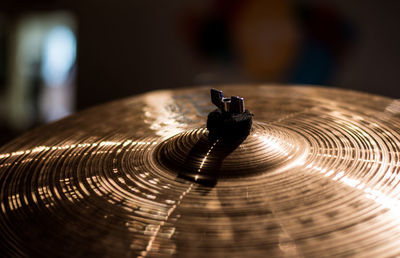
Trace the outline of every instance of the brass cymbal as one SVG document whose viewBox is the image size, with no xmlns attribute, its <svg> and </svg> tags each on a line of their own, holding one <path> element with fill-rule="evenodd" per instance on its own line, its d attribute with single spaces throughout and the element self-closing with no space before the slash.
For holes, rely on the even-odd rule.
<svg viewBox="0 0 400 258">
<path fill-rule="evenodd" d="M 207 114 L 215 108 L 210 101 L 210 87 L 157 91 L 113 102 L 83 111 L 54 123 L 33 130 L 0 148 L 0 252 L 6 256 L 57 256 L 158 257 L 162 256 L 227 257 L 289 256 L 294 257 L 348 256 L 372 257 L 400 255 L 400 117 L 400 102 L 393 99 L 352 91 L 319 87 L 264 85 L 221 86 L 227 94 L 245 97 L 247 107 L 254 115 L 253 127 L 248 137 L 234 146 L 210 140 L 205 126 Z"/>
</svg>

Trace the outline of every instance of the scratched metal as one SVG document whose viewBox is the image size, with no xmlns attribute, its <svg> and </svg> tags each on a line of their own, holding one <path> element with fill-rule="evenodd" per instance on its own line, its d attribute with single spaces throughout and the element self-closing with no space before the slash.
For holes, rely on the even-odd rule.
<svg viewBox="0 0 400 258">
<path fill-rule="evenodd" d="M 244 85 L 220 87 L 226 96 L 237 95 L 245 98 L 246 106 L 254 115 L 254 125 L 251 133 L 242 143 L 232 146 L 216 141 L 209 141 L 205 127 L 207 113 L 214 109 L 210 101 L 209 87 L 152 92 L 99 106 L 31 131 L 0 148 L 0 252 L 2 256 L 40 256 L 61 257 L 84 256 L 127 257 L 166 257 L 170 256 L 199 257 L 281 257 L 320 257 L 324 256 L 391 257 L 400 255 L 400 119 L 400 101 L 352 91 L 319 87 Z"/>
</svg>

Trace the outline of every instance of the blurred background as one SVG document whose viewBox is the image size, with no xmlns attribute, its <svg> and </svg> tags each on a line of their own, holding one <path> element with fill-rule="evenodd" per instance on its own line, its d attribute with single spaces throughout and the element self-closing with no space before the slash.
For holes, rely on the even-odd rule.
<svg viewBox="0 0 400 258">
<path fill-rule="evenodd" d="M 87 107 L 151 90 L 210 84 L 235 83 L 265 83 L 272 82 L 296 84 L 319 84 L 364 91 L 396 98 L 400 96 L 400 34 L 400 1 L 364 1 L 334 0 L 325 1 L 287 0 L 272 1 L 266 0 L 113 0 L 3 0 L 0 6 L 0 145 L 33 127 L 56 120 Z"/>
</svg>

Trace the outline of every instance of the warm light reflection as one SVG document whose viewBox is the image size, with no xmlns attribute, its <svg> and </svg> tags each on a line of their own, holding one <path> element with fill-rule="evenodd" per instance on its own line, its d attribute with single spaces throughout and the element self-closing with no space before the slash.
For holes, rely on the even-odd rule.
<svg viewBox="0 0 400 258">
<path fill-rule="evenodd" d="M 0 160 L 12 157 L 27 155 L 23 160 L 17 161 L 5 162 L 0 165 L 0 168 L 26 162 L 37 161 L 37 158 L 29 158 L 29 155 L 38 154 L 36 153 L 51 151 L 59 151 L 77 148 L 84 148 L 102 146 L 118 146 L 122 145 L 125 147 L 129 145 L 153 145 L 158 143 L 154 141 L 137 141 L 127 140 L 123 142 L 115 141 L 104 141 L 91 143 L 68 144 L 56 146 L 38 146 L 31 149 L 0 154 Z M 78 183 L 80 188 L 73 184 L 73 178 L 61 178 L 59 181 L 63 195 L 71 202 L 84 198 L 84 194 L 88 196 L 91 195 L 82 182 Z M 34 203 L 38 203 L 37 194 L 40 201 L 47 207 L 53 206 L 55 204 L 55 200 L 61 198 L 61 196 L 57 187 L 50 188 L 50 186 L 40 186 L 31 192 L 31 196 Z M 86 180 L 90 185 L 90 189 L 100 196 L 109 195 L 113 193 L 105 188 L 103 183 L 108 181 L 100 176 L 94 176 L 86 178 Z M 8 201 L 10 209 L 14 210 L 22 207 L 22 201 L 23 199 L 28 206 L 27 196 L 20 197 L 18 193 L 14 195 L 10 195 Z M 114 151 L 112 150 L 102 151 L 92 150 L 90 154 L 107 153 Z M 47 157 L 42 157 L 41 160 L 60 157 L 65 155 L 50 155 Z M 149 199 L 156 199 L 154 195 L 142 193 Z M 5 205 L 2 201 L 1 204 L 2 212 L 6 212 Z M 124 179 L 121 177 L 116 178 L 123 184 L 125 183 Z M 152 179 L 150 183 L 157 184 L 157 179 Z M 78 153 L 68 154 L 77 156 L 81 154 Z M 115 169 L 113 169 L 114 174 L 119 172 Z"/>
<path fill-rule="evenodd" d="M 395 116 L 400 114 L 400 100 L 398 99 L 393 100 L 389 105 L 385 108 L 385 113 L 392 115 L 396 115 Z"/>
<path fill-rule="evenodd" d="M 373 200 L 377 203 L 390 210 L 397 217 L 395 218 L 400 218 L 400 199 L 394 196 L 398 196 L 398 190 L 396 193 L 392 192 L 392 197 L 375 188 L 367 187 L 366 183 L 361 182 L 359 179 L 355 179 L 345 175 L 344 171 L 337 172 L 333 170 L 326 172 L 326 169 L 316 166 L 311 163 L 305 168 L 311 168 L 316 170 L 328 177 L 333 176 L 332 180 L 340 182 L 348 186 L 361 191 L 365 193 L 366 198 Z M 394 173 L 390 173 L 390 166 L 384 173 L 386 178 L 391 177 Z M 400 175 L 396 174 L 396 177 L 400 177 Z"/>
<path fill-rule="evenodd" d="M 178 113 L 179 108 L 173 105 L 176 105 L 172 97 L 172 93 L 168 92 L 162 92 L 158 93 L 154 93 L 146 96 L 145 101 L 146 103 L 143 108 L 145 118 L 144 122 L 150 125 L 150 129 L 155 131 L 156 135 L 164 137 L 169 137 L 184 131 L 184 127 L 188 124 L 184 122 L 186 121 L 181 121 L 183 116 L 184 111 Z"/>
<path fill-rule="evenodd" d="M 400 218 L 400 201 L 398 198 L 394 198 L 390 197 L 378 190 L 373 189 L 369 188 L 367 188 L 363 191 L 366 193 L 366 197 L 373 200 L 378 203 L 382 205 L 383 207 L 387 208 L 396 215 L 397 218 Z"/>
<path fill-rule="evenodd" d="M 92 143 L 69 144 L 62 145 L 58 146 L 38 146 L 31 149 L 25 150 L 21 150 L 9 153 L 4 153 L 0 154 L 0 160 L 3 159 L 11 157 L 20 156 L 27 154 L 31 154 L 48 151 L 51 150 L 64 150 L 78 148 L 94 147 L 101 146 L 99 147 L 106 146 L 117 146 L 122 145 L 125 147 L 128 145 L 149 145 L 153 144 L 154 145 L 158 143 L 155 141 L 150 142 L 148 141 L 138 141 L 138 142 L 130 140 L 126 140 L 125 142 L 111 141 L 104 141 Z M 96 151 L 96 153 L 105 153 L 108 151 L 101 151 L 103 152 Z"/>
<path fill-rule="evenodd" d="M 259 135 L 258 138 L 265 144 L 270 148 L 275 150 L 280 153 L 284 155 L 284 156 L 288 156 L 290 154 L 285 150 L 286 149 L 282 146 L 276 141 L 270 137 L 263 135 Z"/>
<path fill-rule="evenodd" d="M 171 215 L 177 208 L 181 203 L 186 194 L 190 192 L 194 184 L 192 183 L 179 197 L 175 204 L 170 207 L 167 212 L 165 218 L 157 225 L 151 225 L 152 229 L 151 230 L 152 234 L 144 251 L 141 252 L 141 256 L 138 257 L 146 257 L 152 249 L 154 241 L 159 234 L 160 230 L 165 224 L 168 220 Z M 172 237 L 173 233 L 175 232 L 175 228 L 173 228 L 170 233 L 169 238 Z"/>
<path fill-rule="evenodd" d="M 76 185 L 73 177 L 69 177 L 61 178 L 58 183 L 51 186 L 40 186 L 30 193 L 33 201 L 37 205 L 42 205 L 48 208 L 56 205 L 61 199 L 72 203 L 83 200 L 84 198 L 93 194 L 104 198 L 108 202 L 113 205 L 120 205 L 121 208 L 132 214 L 132 220 L 125 223 L 129 232 L 135 232 L 146 235 L 150 237 L 145 247 L 143 247 L 142 256 L 146 256 L 151 250 L 157 250 L 156 237 L 171 238 L 175 232 L 175 227 L 165 225 L 171 215 L 181 203 L 185 195 L 191 191 L 193 184 L 190 184 L 184 192 L 175 200 L 165 199 L 165 206 L 159 206 L 155 209 L 143 204 L 148 203 L 157 199 L 160 193 L 156 188 L 152 189 L 147 189 L 135 178 L 128 174 L 123 176 L 119 176 L 119 172 L 117 167 L 113 167 L 110 172 L 117 176 L 112 180 L 105 176 L 97 175 L 87 176 L 85 180 Z M 158 144 L 154 141 L 139 141 L 128 140 L 124 141 L 104 141 L 91 143 L 68 144 L 56 146 L 40 146 L 27 150 L 23 150 L 1 154 L 0 158 L 5 159 L 9 157 L 28 155 L 21 161 L 8 162 L 12 164 L 26 161 L 37 160 L 36 156 L 29 157 L 34 153 L 47 152 L 57 152 L 52 155 L 45 156 L 40 159 L 45 159 L 56 158 L 60 156 L 81 155 L 116 152 L 120 151 L 123 146 L 125 151 L 135 151 L 129 146 L 146 146 Z M 23 201 L 29 206 L 28 198 L 19 194 L 9 196 L 6 203 L 0 202 L 1 209 L 4 214 L 9 210 L 15 210 L 23 207 Z M 146 182 L 162 189 L 170 189 L 170 184 L 163 185 L 159 178 L 153 178 L 149 172 L 144 171 L 135 175 L 146 180 Z M 64 150 L 74 149 L 76 148 L 89 148 L 87 152 L 65 154 Z M 140 222 L 145 218 L 149 218 L 159 222 L 159 224 L 150 224 L 147 222 Z M 95 148 L 91 149 L 89 147 L 118 147 L 114 149 L 103 150 Z M 129 186 L 127 180 L 135 181 L 136 186 Z M 135 238 L 132 242 L 132 246 L 135 246 Z M 118 183 L 128 188 L 121 187 Z M 103 218 L 108 218 L 107 213 Z M 2 166 L 8 164 L 3 162 Z M 170 252 L 174 252 L 174 247 Z"/>
<path fill-rule="evenodd" d="M 216 140 L 212 145 L 202 160 L 202 161 L 197 171 L 199 173 L 200 173 L 202 168 L 203 168 L 204 164 L 212 150 L 219 141 L 220 140 Z M 196 175 L 195 177 L 195 181 L 197 181 L 199 176 L 200 175 Z"/>
</svg>

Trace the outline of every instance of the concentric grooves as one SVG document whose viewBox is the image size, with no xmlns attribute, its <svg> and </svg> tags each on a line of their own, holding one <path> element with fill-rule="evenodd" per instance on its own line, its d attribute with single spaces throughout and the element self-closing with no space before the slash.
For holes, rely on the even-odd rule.
<svg viewBox="0 0 400 258">
<path fill-rule="evenodd" d="M 0 148 L 0 252 L 4 257 L 31 256 L 69 257 L 75 256 L 138 257 L 224 257 L 228 255 L 232 257 L 396 257 L 400 254 L 400 120 L 397 112 L 399 105 L 395 100 L 353 92 L 330 89 L 299 87 L 242 86 L 221 88 L 226 92 L 246 97 L 246 105 L 255 115 L 255 126 L 248 138 L 233 148 L 209 141 L 204 127 L 205 117 L 212 108 L 208 100 L 208 88 L 156 92 L 101 106 L 31 132 Z M 200 177 L 213 179 L 211 184 L 204 184 Z"/>
<path fill-rule="evenodd" d="M 208 137 L 208 130 L 202 128 L 184 132 L 168 139 L 159 145 L 155 157 L 163 167 L 175 174 L 196 179 L 206 179 L 215 180 L 223 178 L 242 177 L 262 173 L 269 173 L 273 171 L 281 171 L 300 162 L 307 154 L 308 150 L 308 146 L 305 140 L 298 134 L 283 127 L 279 127 L 255 122 L 252 130 L 249 136 L 245 139 L 235 143 L 227 142 L 220 140 L 210 140 Z"/>
</svg>

